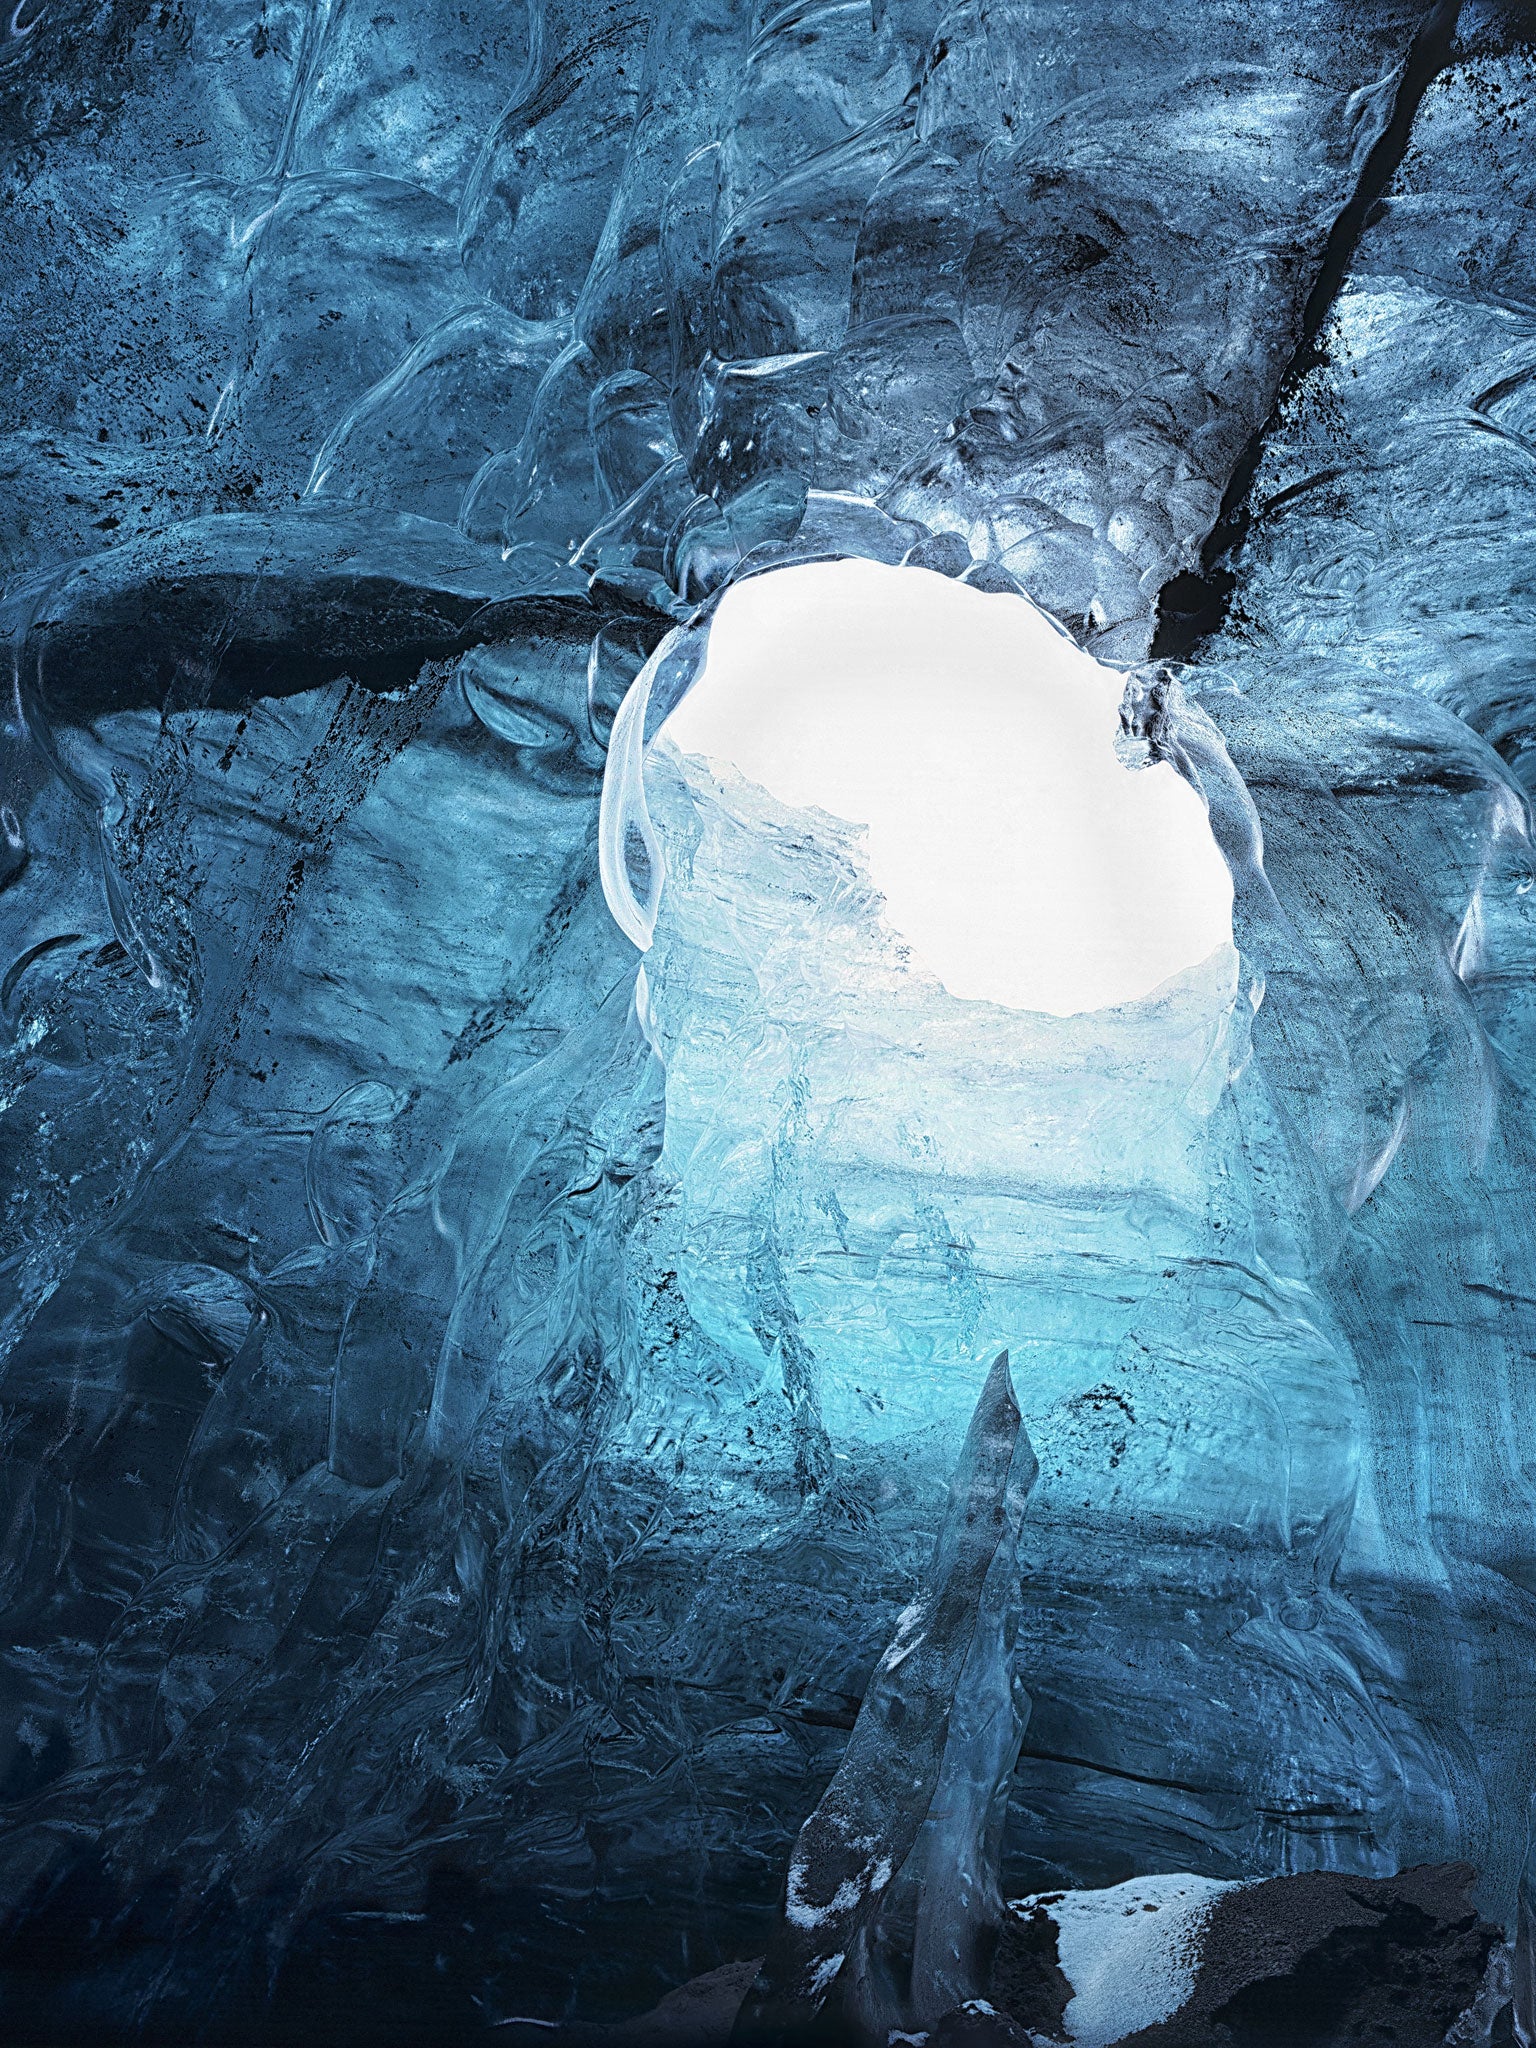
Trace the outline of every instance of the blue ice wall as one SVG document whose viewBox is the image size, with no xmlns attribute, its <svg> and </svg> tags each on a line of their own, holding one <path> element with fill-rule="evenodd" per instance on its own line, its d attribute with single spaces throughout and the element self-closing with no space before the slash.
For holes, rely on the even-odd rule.
<svg viewBox="0 0 1536 2048">
<path fill-rule="evenodd" d="M 13 661 L 0 858 L 5 1181 L 0 1876 L 13 1982 L 73 2023 L 174 2036 L 380 1992 L 383 1955 L 408 1956 L 461 2020 L 630 2004 L 753 1943 L 926 1553 L 1001 1317 L 1041 1474 L 1026 1526 L 1018 1665 L 1035 1703 L 1005 1844 L 1015 1885 L 1468 1857 L 1503 1916 L 1523 1851 L 1533 1684 L 1530 775 L 1531 50 L 1517 15 L 1395 4 L 714 4 L 80 5 L 20 6 L 6 32 L 0 534 Z M 998 1281 L 950 1161 L 892 1177 L 890 1239 L 841 1293 L 832 1280 L 839 1187 L 808 1122 L 756 1117 L 730 1206 L 680 1164 L 672 1068 L 631 1008 L 636 962 L 598 887 L 596 818 L 611 718 L 646 657 L 736 573 L 834 553 L 912 561 L 1035 598 L 1107 661 L 1144 664 L 1161 615 L 1180 668 L 1139 671 L 1139 734 L 1198 782 L 1237 880 L 1243 978 L 1210 1104 L 1160 1146 L 1148 1114 L 1170 1077 L 1045 1018 L 1015 1033 L 974 1087 L 1056 1086 L 1091 1130 L 1085 1171 L 1017 1189 Z M 736 846 L 754 888 L 836 894 L 816 855 Z M 871 1299 L 894 1331 L 889 1385 L 852 1373 L 848 1336 Z M 689 1001 L 712 984 L 674 948 Z M 1226 573 L 1225 622 L 1197 609 Z"/>
</svg>

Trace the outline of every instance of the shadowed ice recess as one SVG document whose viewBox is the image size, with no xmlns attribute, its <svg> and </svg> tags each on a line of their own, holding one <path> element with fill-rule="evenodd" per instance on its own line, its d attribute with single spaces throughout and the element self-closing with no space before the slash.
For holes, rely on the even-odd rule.
<svg viewBox="0 0 1536 2048">
<path fill-rule="evenodd" d="M 0 604 L 12 660 L 0 765 L 0 2014 L 38 2042 L 369 2043 L 631 2016 L 716 1967 L 766 1964 L 742 2024 L 785 2025 L 781 1988 L 853 1952 L 842 2007 L 939 2027 L 1005 1897 L 1189 1883 L 1234 1927 L 1274 1873 L 1393 1886 L 1391 1912 L 1536 1925 L 1527 1828 L 1536 1719 L 1536 894 L 1529 824 L 1536 751 L 1536 165 L 1529 10 L 1455 0 L 878 0 L 420 0 L 383 14 L 340 0 L 39 1 L 0 22 Z M 854 1949 L 796 1952 L 781 1910 L 829 1815 L 871 1813 L 909 1861 L 848 1844 Z M 876 1767 L 911 1686 L 924 1711 L 922 1800 Z M 1026 1512 L 976 1446 L 1003 1412 L 1039 1461 Z M 946 1535 L 974 1479 L 992 1547 Z M 922 1665 L 890 1663 L 935 1602 Z M 865 1909 L 891 1861 L 890 1927 Z"/>
</svg>

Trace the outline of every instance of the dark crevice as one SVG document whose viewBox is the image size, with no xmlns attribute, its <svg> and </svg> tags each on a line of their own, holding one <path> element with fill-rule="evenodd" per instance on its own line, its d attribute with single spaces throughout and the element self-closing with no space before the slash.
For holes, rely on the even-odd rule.
<svg viewBox="0 0 1536 2048">
<path fill-rule="evenodd" d="M 1434 0 L 1409 49 L 1390 118 L 1366 158 L 1355 192 L 1334 223 L 1303 311 L 1300 335 L 1265 419 L 1250 438 L 1231 473 L 1218 516 L 1202 546 L 1199 569 L 1176 573 L 1160 590 L 1152 657 L 1188 661 L 1224 626 L 1237 580 L 1235 566 L 1255 517 L 1252 488 L 1264 451 L 1299 380 L 1325 356 L 1319 344 L 1322 329 L 1347 277 L 1369 217 L 1386 192 L 1406 152 L 1420 104 L 1430 84 L 1449 60 L 1460 12 L 1460 0 Z"/>
<path fill-rule="evenodd" d="M 1026 1743 L 1020 1750 L 1020 1758 L 1072 1767 L 1128 1782 L 1156 1788 L 1174 1790 L 1198 1797 L 1219 1796 L 1224 1788 L 1169 1778 L 1157 1777 L 1074 1755 L 1033 1747 Z"/>
</svg>

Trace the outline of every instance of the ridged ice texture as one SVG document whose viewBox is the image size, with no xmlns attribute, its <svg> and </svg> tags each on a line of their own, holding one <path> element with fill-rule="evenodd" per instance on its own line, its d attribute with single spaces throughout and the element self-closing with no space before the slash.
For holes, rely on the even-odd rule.
<svg viewBox="0 0 1536 2048">
<path fill-rule="evenodd" d="M 1505 1914 L 1523 1853 L 1533 1686 L 1533 1267 L 1531 1102 L 1536 918 L 1529 822 L 1533 731 L 1536 364 L 1536 165 L 1528 143 L 1536 70 L 1530 45 L 1504 52 L 1497 18 L 1466 11 L 1455 61 L 1429 86 L 1399 176 L 1361 241 L 1325 333 L 1326 360 L 1298 382 L 1265 449 L 1232 624 L 1199 665 L 1201 695 L 1254 799 L 1271 902 L 1249 887 L 1245 948 L 1268 977 L 1254 1035 L 1278 1110 L 1334 1187 L 1376 1185 L 1332 1244 L 1316 1234 L 1273 1262 L 1311 1287 L 1353 1360 L 1360 1491 L 1310 1653 L 1318 1662 L 1359 1645 L 1363 1618 L 1376 1645 L 1358 1667 L 1389 1747 L 1401 1813 L 1388 1838 L 1404 1865 L 1456 1838 Z M 1319 1060 L 1322 1033 L 1346 1053 Z"/>
<path fill-rule="evenodd" d="M 744 2048 L 792 2048 L 815 2027 L 860 2043 L 884 2044 L 894 2030 L 920 2028 L 987 1990 L 1004 1907 L 996 1880 L 1000 1845 L 994 1840 L 1028 1712 L 1028 1699 L 1015 1684 L 1012 1651 L 1019 1582 L 1017 1543 L 1025 1504 L 1038 1468 L 1021 1423 L 1005 1352 L 987 1373 L 965 1439 L 931 1561 L 870 1680 L 838 1771 L 800 1833 L 789 1860 L 782 1917 L 732 2034 Z"/>
<path fill-rule="evenodd" d="M 1035 1703 L 1007 1833 L 1013 1887 L 1469 1855 L 1503 1914 L 1523 1847 L 1532 1657 L 1528 858 L 1531 263 L 1529 53 L 1507 23 L 1471 13 L 1384 207 L 1364 225 L 1316 367 L 1270 419 L 1230 630 L 1174 688 L 1148 682 L 1142 727 L 1199 781 L 1238 879 L 1244 998 L 1212 1029 L 1193 985 L 1124 1032 L 999 1015 L 965 1038 L 881 980 L 877 926 L 848 846 L 800 846 L 673 768 L 671 832 L 715 854 L 666 905 L 649 1009 L 598 888 L 595 825 L 610 720 L 646 655 L 741 565 L 851 552 L 1024 587 L 1107 659 L 1140 659 L 1166 579 L 1190 565 L 1305 333 L 1308 293 L 1393 110 L 1420 10 L 1403 3 L 665 5 L 60 5 L 18 8 L 6 33 L 0 514 L 18 676 L 0 809 L 6 1112 L 3 1895 L 23 1960 L 47 1932 L 85 1990 L 61 2012 L 230 2031 L 299 1955 L 412 1954 L 440 2021 L 626 2003 L 754 1943 L 928 1552 L 985 1361 L 1006 1341 L 1041 1473 L 1027 1526 L 1019 1672 Z M 857 1128 L 857 1100 L 773 1063 L 787 1044 L 822 1052 L 805 967 L 848 940 L 881 1060 L 930 1026 L 943 1129 Z M 750 977 L 705 898 L 731 872 L 783 911 L 778 982 Z M 1013 1153 L 1032 1115 L 1070 1131 L 1042 1174 Z M 729 1156 L 708 1187 L 689 1118 Z"/>
</svg>

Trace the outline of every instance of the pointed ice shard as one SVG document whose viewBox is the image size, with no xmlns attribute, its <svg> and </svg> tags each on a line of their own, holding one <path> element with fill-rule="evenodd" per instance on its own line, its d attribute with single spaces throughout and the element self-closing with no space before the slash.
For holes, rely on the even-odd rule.
<svg viewBox="0 0 1536 2048">
<path fill-rule="evenodd" d="M 968 1982 L 997 1885 L 984 1860 L 996 1846 L 995 1802 L 1012 1769 L 1022 1731 L 1011 1681 L 1011 1632 L 1006 1622 L 1016 1588 L 1018 1533 L 1037 1465 L 1021 1420 L 1004 1351 L 992 1367 L 972 1418 L 929 1571 L 916 1599 L 905 1610 L 865 1694 L 842 1764 L 794 1846 L 780 1928 L 737 2023 L 737 2041 L 763 2045 L 802 2040 L 809 2024 L 883 2043 L 907 2004 L 892 1957 L 883 1952 L 879 1923 L 894 1878 L 919 1887 L 911 1998 L 925 2012 L 946 2010 L 984 1987 Z"/>
</svg>

